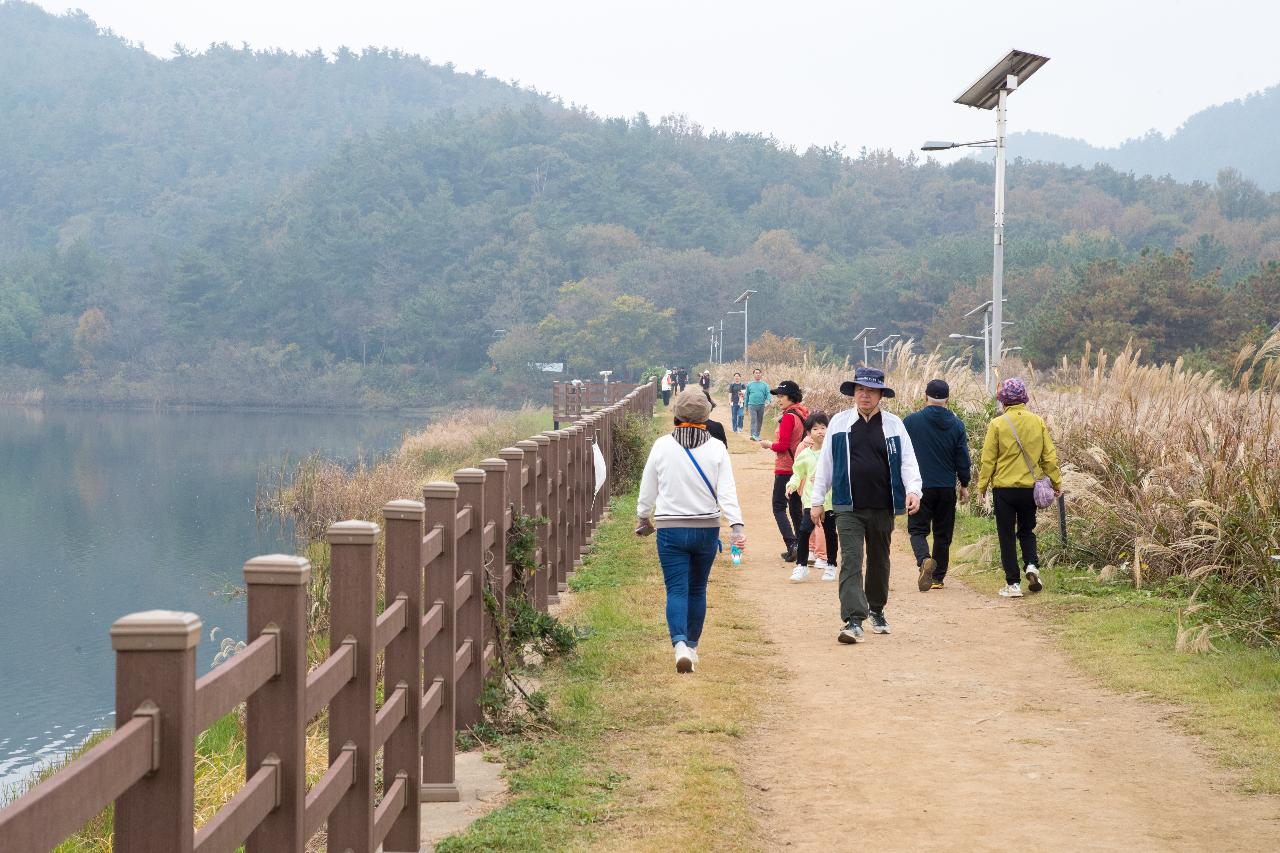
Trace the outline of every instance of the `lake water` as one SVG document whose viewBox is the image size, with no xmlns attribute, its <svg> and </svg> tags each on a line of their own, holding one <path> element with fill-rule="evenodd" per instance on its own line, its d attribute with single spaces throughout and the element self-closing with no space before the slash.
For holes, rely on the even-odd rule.
<svg viewBox="0 0 1280 853">
<path fill-rule="evenodd" d="M 130 612 L 156 608 L 197 612 L 204 623 L 203 638 L 197 652 L 197 673 L 207 672 L 219 647 L 209 634 L 245 639 L 244 599 L 225 595 L 229 584 L 241 584 L 243 562 L 259 554 L 296 551 L 290 530 L 254 516 L 257 482 L 287 461 L 317 451 L 344 460 L 375 456 L 398 444 L 404 431 L 422 422 L 393 416 L 211 412 L 196 413 L 0 409 L 0 788 L 21 780 L 36 765 L 79 743 L 93 729 L 113 724 L 114 660 L 108 634 L 112 621 Z"/>
</svg>

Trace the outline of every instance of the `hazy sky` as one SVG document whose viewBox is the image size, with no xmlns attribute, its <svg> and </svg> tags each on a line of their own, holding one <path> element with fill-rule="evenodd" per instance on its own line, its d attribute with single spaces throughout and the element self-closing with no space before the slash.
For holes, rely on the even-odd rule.
<svg viewBox="0 0 1280 853">
<path fill-rule="evenodd" d="M 993 115 L 952 104 L 955 97 L 1012 47 L 1046 55 L 1052 59 L 1010 102 L 1010 132 L 1040 129 L 1110 146 L 1153 128 L 1168 133 L 1197 110 L 1280 83 L 1280 61 L 1273 45 L 1280 28 L 1280 3 L 1264 0 L 1077 0 L 1073 2 L 920 2 L 712 1 L 492 0 L 485 2 L 362 0 L 218 0 L 74 0 L 99 23 L 167 58 L 175 41 L 196 49 L 217 41 L 296 50 L 392 46 L 506 80 L 517 79 L 606 115 L 685 113 L 708 129 L 762 131 L 801 148 L 838 141 L 848 147 L 891 147 L 901 153 L 928 138 L 971 140 L 992 135 Z M 39 0 L 51 12 L 73 5 L 59 0 Z"/>
</svg>

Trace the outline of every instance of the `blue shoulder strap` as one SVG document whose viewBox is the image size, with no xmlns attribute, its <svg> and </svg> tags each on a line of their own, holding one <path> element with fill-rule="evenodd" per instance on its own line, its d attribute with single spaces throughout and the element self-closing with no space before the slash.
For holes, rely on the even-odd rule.
<svg viewBox="0 0 1280 853">
<path fill-rule="evenodd" d="M 718 501 L 718 495 L 688 447 L 684 447 L 683 449 L 712 495 L 714 500 Z"/>
</svg>

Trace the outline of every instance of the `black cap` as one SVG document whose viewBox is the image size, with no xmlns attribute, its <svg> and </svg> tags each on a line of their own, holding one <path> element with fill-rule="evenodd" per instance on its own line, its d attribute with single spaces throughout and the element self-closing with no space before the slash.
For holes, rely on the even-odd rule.
<svg viewBox="0 0 1280 853">
<path fill-rule="evenodd" d="M 950 392 L 948 383 L 944 380 L 940 379 L 932 379 L 927 384 L 925 391 L 926 397 L 936 400 L 944 400 L 949 399 Z"/>
<path fill-rule="evenodd" d="M 785 395 L 789 397 L 796 402 L 802 401 L 802 392 L 797 383 L 791 380 L 782 380 L 775 388 L 771 389 L 771 394 L 776 396 Z"/>
</svg>

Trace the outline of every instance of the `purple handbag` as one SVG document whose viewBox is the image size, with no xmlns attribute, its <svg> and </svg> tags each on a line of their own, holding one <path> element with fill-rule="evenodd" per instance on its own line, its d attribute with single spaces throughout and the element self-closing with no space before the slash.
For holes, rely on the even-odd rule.
<svg viewBox="0 0 1280 853">
<path fill-rule="evenodd" d="M 1002 415 L 1009 425 L 1021 452 L 1026 466 L 1034 481 L 1033 494 L 1033 500 L 1038 508 L 1047 508 L 1056 500 L 1051 480 L 1048 476 L 1043 476 L 1037 479 L 1035 475 L 1035 470 L 1030 458 L 1021 441 L 1018 433 L 1011 419 L 1007 415 Z"/>
</svg>

